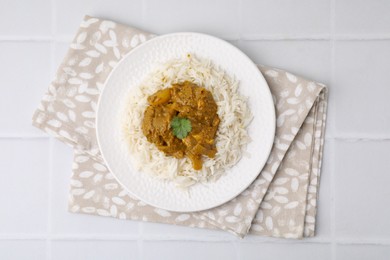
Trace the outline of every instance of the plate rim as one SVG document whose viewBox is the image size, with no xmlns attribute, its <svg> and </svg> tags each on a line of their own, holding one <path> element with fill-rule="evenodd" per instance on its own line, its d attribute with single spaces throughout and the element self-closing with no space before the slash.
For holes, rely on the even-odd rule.
<svg viewBox="0 0 390 260">
<path fill-rule="evenodd" d="M 95 123 L 95 129 L 97 142 L 101 156 L 108 170 L 119 184 L 130 194 L 139 200 L 153 207 L 179 213 L 190 213 L 213 209 L 226 203 L 238 196 L 250 186 L 258 177 L 265 166 L 271 152 L 275 138 L 276 126 L 276 116 L 275 105 L 270 88 L 263 74 L 254 62 L 242 50 L 225 40 L 209 34 L 196 32 L 185 31 L 183 32 L 177 32 L 154 36 L 150 39 L 136 46 L 125 55 L 120 60 L 111 71 L 103 83 L 103 87 L 99 96 L 97 104 Z M 98 124 L 99 120 L 99 113 L 102 97 L 106 89 L 107 82 L 109 81 L 115 71 L 120 65 L 129 56 L 135 51 L 146 44 L 149 44 L 153 42 L 167 37 L 178 36 L 181 35 L 195 35 L 203 37 L 207 37 L 229 46 L 237 51 L 257 70 L 259 75 L 267 87 L 267 93 L 273 105 L 271 111 L 270 110 L 272 121 L 272 140 L 266 148 L 268 156 L 263 160 L 265 161 L 259 163 L 259 167 L 258 174 L 253 177 L 249 184 L 244 187 L 224 201 L 215 205 L 192 210 L 178 210 L 170 208 L 162 207 L 140 197 L 135 194 L 125 185 L 121 182 L 112 170 L 101 148 L 101 142 L 99 136 Z"/>
</svg>

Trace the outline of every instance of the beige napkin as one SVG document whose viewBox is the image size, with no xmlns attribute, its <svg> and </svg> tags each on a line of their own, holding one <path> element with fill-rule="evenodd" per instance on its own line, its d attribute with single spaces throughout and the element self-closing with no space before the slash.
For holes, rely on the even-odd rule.
<svg viewBox="0 0 390 260">
<path fill-rule="evenodd" d="M 195 227 L 226 230 L 242 237 L 249 232 L 258 235 L 291 238 L 300 238 L 314 235 L 316 210 L 323 145 L 326 110 L 327 91 L 325 86 L 302 78 L 281 70 L 259 66 L 269 85 L 276 107 L 277 125 L 275 141 L 269 158 L 262 172 L 250 187 L 233 200 L 211 210 L 189 214 L 170 212 L 147 205 L 128 194 L 107 170 L 100 154 L 95 134 L 95 112 L 99 94 L 108 75 L 122 57 L 133 48 L 154 36 L 146 32 L 110 21 L 86 16 L 81 24 L 77 34 L 53 81 L 33 117 L 34 125 L 73 147 L 75 151 L 70 193 L 69 208 L 70 212 L 116 217 L 116 218 L 166 223 Z"/>
</svg>

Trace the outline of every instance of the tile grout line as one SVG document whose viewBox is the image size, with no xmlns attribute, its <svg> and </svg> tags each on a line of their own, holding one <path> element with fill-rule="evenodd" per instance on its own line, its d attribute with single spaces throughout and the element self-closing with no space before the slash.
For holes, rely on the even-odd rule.
<svg viewBox="0 0 390 260">
<path fill-rule="evenodd" d="M 329 41 L 331 38 L 329 34 L 289 34 L 291 35 L 285 34 L 240 34 L 242 40 L 245 41 L 260 41 L 287 40 L 303 40 L 322 41 Z"/>
<path fill-rule="evenodd" d="M 330 209 L 330 225 L 331 231 L 330 229 L 331 245 L 331 258 L 332 260 L 336 260 L 336 255 L 335 251 L 336 247 L 336 240 L 335 229 L 336 225 L 335 202 L 335 167 L 335 142 L 333 139 L 331 143 L 330 156 L 330 186 L 331 184 L 330 191 L 331 200 Z"/>
<path fill-rule="evenodd" d="M 357 41 L 359 40 L 364 41 L 383 40 L 390 40 L 390 34 L 383 33 L 381 34 L 335 34 L 334 32 L 333 37 L 333 39 L 337 41 Z"/>
<path fill-rule="evenodd" d="M 11 36 L 0 35 L 0 42 L 48 42 L 52 41 L 52 37 L 50 36 L 43 36 L 45 35 L 39 36 L 22 36 L 14 35 L 16 36 L 9 35 Z"/>
<path fill-rule="evenodd" d="M 143 260 L 144 258 L 144 243 L 143 230 L 144 232 L 143 222 L 139 222 L 138 225 L 138 235 L 137 240 L 138 256 L 138 260 Z"/>
<path fill-rule="evenodd" d="M 380 141 L 381 142 L 386 141 L 390 141 L 390 138 L 388 137 L 380 137 L 382 136 L 374 137 L 355 137 L 351 136 L 349 137 L 341 137 L 325 138 L 325 140 L 333 140 L 343 142 L 376 142 Z"/>
<path fill-rule="evenodd" d="M 294 35 L 278 34 L 242 34 L 241 28 L 242 26 L 240 25 L 239 33 L 237 38 L 237 35 L 222 35 L 221 38 L 228 40 L 255 41 L 361 41 L 390 40 L 390 34 L 365 34 L 367 35 L 359 34 L 341 34 L 337 35 L 321 34 L 298 34 Z M 73 39 L 73 35 L 69 34 L 60 34 L 58 35 L 53 35 L 49 36 L 45 35 L 37 36 L 24 36 L 12 35 L 8 36 L 0 35 L 0 42 L 49 42 L 53 41 L 58 42 L 68 42 Z M 142 9 L 143 17 L 146 12 L 146 5 L 142 5 Z M 145 18 L 141 19 L 145 20 Z M 240 20 L 240 14 L 239 17 Z"/>
<path fill-rule="evenodd" d="M 328 239 L 314 240 L 310 241 L 306 240 L 295 240 L 273 239 L 266 239 L 258 237 L 260 239 L 242 241 L 242 244 L 269 244 L 292 245 L 302 244 L 319 245 L 330 245 L 333 240 L 336 244 L 351 245 L 377 245 L 390 246 L 390 239 L 363 239 L 348 237 L 350 238 Z M 50 238 L 53 241 L 133 241 L 135 242 L 139 240 L 139 235 L 112 235 L 90 234 L 86 235 L 85 234 L 67 234 L 51 235 Z M 235 239 L 222 239 L 218 236 L 212 237 L 206 237 L 176 236 L 154 235 L 151 235 L 143 237 L 143 241 L 173 241 L 202 242 L 219 243 L 224 242 L 229 243 L 234 242 Z M 17 241 L 22 240 L 43 241 L 47 240 L 48 235 L 44 233 L 42 234 L 4 234 L 0 235 L 0 241 L 8 240 Z"/>
<path fill-rule="evenodd" d="M 335 221 L 336 223 L 335 200 L 335 182 L 336 184 L 335 177 L 335 142 L 333 139 L 332 144 L 331 151 L 331 159 L 330 166 L 331 170 L 330 177 L 330 182 L 331 204 L 330 206 L 331 210 L 331 214 L 330 218 L 331 222 L 331 259 L 336 260 L 336 244 L 335 239 L 336 241 L 335 230 L 336 226 Z M 336 9 L 335 10 L 336 0 L 330 0 L 330 37 L 331 35 L 330 44 L 330 69 L 331 73 L 330 78 L 330 85 L 333 85 L 335 81 L 335 26 L 336 20 L 335 22 L 336 13 L 335 15 Z M 333 123 L 332 131 L 335 128 Z"/>
<path fill-rule="evenodd" d="M 237 41 L 239 45 L 240 44 L 242 40 L 242 32 L 243 22 L 242 11 L 242 7 L 243 3 L 241 2 L 244 0 L 238 0 L 238 9 L 237 7 L 238 11 L 238 37 Z"/>
<path fill-rule="evenodd" d="M 292 40 L 323 41 L 365 41 L 386 40 L 390 40 L 390 34 L 336 34 L 332 33 L 330 34 L 289 34 L 291 35 L 285 34 L 246 34 L 242 35 L 242 40 L 249 41 L 266 41 L 264 40 L 274 41 L 281 40 L 281 41 L 285 40 L 287 41 Z"/>
<path fill-rule="evenodd" d="M 238 36 L 237 45 L 240 50 L 242 45 L 243 23 L 243 0 L 238 0 L 237 4 L 238 20 Z M 238 240 L 233 242 L 234 247 L 235 245 L 236 259 L 240 260 L 243 259 L 242 254 L 242 239 L 240 239 Z"/>
<path fill-rule="evenodd" d="M 49 135 L 41 134 L 43 135 L 37 134 L 39 135 L 28 135 L 8 134 L 4 135 L 0 134 L 0 139 L 49 139 L 50 137 Z"/>
<path fill-rule="evenodd" d="M 48 216 L 47 229 L 46 252 L 46 260 L 51 260 L 52 258 L 52 199 L 52 189 L 53 191 L 52 183 L 54 171 L 53 160 L 54 145 L 54 141 L 53 137 L 50 137 L 49 142 L 49 175 L 48 198 Z M 55 0 L 50 0 L 51 10 L 51 30 L 50 53 L 50 73 L 51 77 L 54 77 L 55 69 L 55 58 L 56 48 L 55 44 L 56 24 L 56 5 Z"/>
</svg>

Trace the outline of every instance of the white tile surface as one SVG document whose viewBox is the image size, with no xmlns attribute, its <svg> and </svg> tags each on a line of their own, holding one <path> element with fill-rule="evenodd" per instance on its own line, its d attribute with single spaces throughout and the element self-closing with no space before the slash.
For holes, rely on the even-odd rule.
<svg viewBox="0 0 390 260">
<path fill-rule="evenodd" d="M 289 259 L 312 260 L 310 259 L 323 260 L 327 260 L 331 258 L 331 246 L 328 244 L 310 244 L 282 243 L 257 243 L 249 242 L 247 243 L 242 243 L 240 246 L 240 251 L 241 259 L 250 260 L 265 259 L 270 260 Z"/>
<path fill-rule="evenodd" d="M 134 26 L 142 26 L 142 11 L 143 13 L 142 5 L 143 7 L 142 0 L 134 0 L 130 1 L 122 0 L 86 0 L 82 1 L 74 0 L 69 0 L 65 1 L 59 0 L 52 0 L 56 6 L 56 17 L 57 19 L 56 30 L 58 34 L 75 34 L 81 21 L 85 15 L 100 17 L 115 20 L 122 23 L 130 24 Z"/>
<path fill-rule="evenodd" d="M 330 89 L 330 95 L 333 95 L 333 88 L 330 77 L 331 73 L 331 47 L 329 41 L 309 41 L 305 40 L 301 41 L 290 40 L 286 41 L 265 40 L 261 41 L 240 41 L 237 45 L 240 49 L 252 59 L 255 63 L 278 68 L 283 69 L 296 74 L 307 78 L 314 79 L 318 82 L 326 84 Z M 327 123 L 330 124 L 326 131 L 326 135 L 330 135 L 333 134 L 333 125 L 335 118 L 335 114 L 332 106 L 328 111 L 328 116 Z"/>
<path fill-rule="evenodd" d="M 325 84 L 329 84 L 330 74 L 330 44 L 326 41 L 243 41 L 238 44 L 238 47 L 244 51 L 255 63 L 280 68 L 305 77 L 315 79 L 320 82 Z"/>
<path fill-rule="evenodd" d="M 300 1 L 278 0 L 129 0 L 67 0 L 0 0 L 0 175 L 0 259 L 77 259 L 241 259 L 347 259 L 389 259 L 390 233 L 389 189 L 390 111 L 390 81 L 388 76 L 390 65 L 390 2 L 386 0 L 304 0 Z M 197 31 L 225 38 L 241 48 L 256 62 L 281 68 L 329 85 L 330 93 L 324 161 L 322 174 L 317 222 L 317 234 L 315 238 L 296 241 L 253 236 L 241 240 L 227 233 L 158 224 L 121 221 L 114 219 L 67 213 L 67 196 L 73 151 L 57 141 L 53 141 L 51 149 L 49 140 L 40 136 L 47 136 L 30 125 L 32 115 L 68 48 L 69 43 L 85 14 L 111 19 L 160 34 L 179 31 Z"/>
<path fill-rule="evenodd" d="M 123 221 L 112 218 L 105 218 L 80 214 L 72 214 L 67 211 L 68 193 L 70 182 L 71 170 L 73 154 L 71 148 L 62 144 L 58 141 L 54 141 L 53 154 L 53 169 L 52 177 L 51 228 L 53 234 L 60 235 L 73 235 L 84 234 L 82 235 L 95 234 L 126 235 L 137 237 L 139 229 L 139 223 L 132 221 Z"/>
<path fill-rule="evenodd" d="M 42 234 L 47 232 L 48 204 L 47 197 L 48 193 L 49 165 L 48 159 L 49 151 L 49 143 L 47 139 L 25 140 L 11 139 L 13 140 L 6 140 L 0 139 L 0 203 L 1 207 L 0 220 L 0 234 L 5 236 L 13 234 L 35 233 Z"/>
<path fill-rule="evenodd" d="M 336 113 L 336 129 L 338 133 L 347 134 L 379 134 L 384 135 L 390 133 L 390 104 L 389 100 L 390 94 L 390 77 L 388 76 L 390 65 L 390 41 L 375 41 L 365 42 L 348 41 L 344 42 L 336 42 L 335 49 L 335 83 L 333 89 Z"/>
<path fill-rule="evenodd" d="M 146 260 L 165 259 L 176 260 L 180 260 L 184 259 L 188 260 L 209 259 L 215 259 L 234 260 L 238 257 L 236 249 L 236 245 L 230 242 L 207 242 L 207 243 L 187 241 L 156 241 L 150 242 L 148 241 L 143 243 L 143 259 Z"/>
<path fill-rule="evenodd" d="M 191 31 L 207 33 L 230 39 L 238 37 L 239 30 L 238 9 L 238 0 L 205 0 L 191 1 L 171 0 L 167 1 L 151 0 L 145 0 L 146 5 L 145 10 L 145 28 L 154 33 L 160 34 L 184 31 Z"/>
<path fill-rule="evenodd" d="M 346 34 L 370 34 L 368 35 L 377 34 L 389 34 L 390 30 L 390 1 L 386 0 L 377 0 L 373 1 L 361 0 L 337 0 L 335 3 L 335 15 L 336 33 L 339 34 L 345 33 Z"/>
<path fill-rule="evenodd" d="M 262 1 L 252 0 L 242 0 L 242 33 L 244 37 L 249 37 L 259 35 L 280 35 L 291 36 L 303 34 L 328 34 L 330 30 L 330 1 L 326 0 L 319 0 L 315 1 L 307 0 L 296 1 L 282 0 L 266 0 Z"/>
<path fill-rule="evenodd" d="M 144 236 L 149 237 L 157 238 L 159 239 L 164 238 L 187 239 L 191 239 L 198 240 L 203 238 L 207 238 L 211 240 L 220 239 L 232 241 L 236 241 L 240 238 L 238 238 L 232 234 L 222 231 L 216 230 L 212 230 L 196 228 L 192 228 L 180 226 L 174 226 L 166 224 L 153 223 L 149 223 L 145 222 L 146 223 L 142 223 L 142 227 Z"/>
<path fill-rule="evenodd" d="M 46 255 L 46 241 L 18 240 L 13 240 L 9 241 L 5 240 L 6 241 L 0 241 L 0 259 L 9 260 L 20 260 L 24 259 L 35 260 L 40 260 L 45 259 Z"/>
<path fill-rule="evenodd" d="M 390 224 L 389 226 L 390 212 L 389 204 L 390 192 L 389 186 L 390 180 L 390 176 L 389 172 L 390 166 L 390 141 L 377 141 L 355 142 L 337 141 L 335 147 L 335 151 L 336 165 L 335 169 L 336 177 L 336 192 L 335 196 L 336 213 L 335 220 L 336 236 L 343 237 L 365 239 L 369 238 L 384 239 L 389 239 L 390 235 Z"/>
<path fill-rule="evenodd" d="M 46 36 L 51 34 L 51 29 L 50 25 L 51 21 L 51 5 L 50 0 L 34 0 L 24 1 L 2 0 L 0 3 L 0 35 L 5 35 L 20 36 L 18 35 L 29 36 Z"/>
<path fill-rule="evenodd" d="M 336 260 L 374 260 L 372 259 L 379 260 L 388 260 L 390 255 L 390 246 L 372 245 L 363 246 L 359 245 L 338 245 L 336 248 Z"/>
<path fill-rule="evenodd" d="M 130 241 L 56 241 L 52 243 L 52 259 L 59 260 L 119 260 L 138 259 L 138 247 L 136 242 Z"/>
<path fill-rule="evenodd" d="M 3 135 L 44 135 L 39 131 L 31 126 L 31 118 L 50 82 L 50 45 L 46 43 L 0 42 L 0 72 L 1 70 L 0 84 L 2 87 L 2 93 L 0 96 L 0 134 Z"/>
</svg>

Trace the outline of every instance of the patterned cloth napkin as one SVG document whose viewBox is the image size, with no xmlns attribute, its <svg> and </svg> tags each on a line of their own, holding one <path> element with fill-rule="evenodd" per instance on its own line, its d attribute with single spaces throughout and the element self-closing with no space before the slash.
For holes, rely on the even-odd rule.
<svg viewBox="0 0 390 260">
<path fill-rule="evenodd" d="M 49 87 L 33 117 L 33 125 L 39 128 L 74 148 L 74 160 L 70 191 L 69 210 L 72 212 L 114 217 L 121 219 L 138 220 L 174 224 L 194 227 L 225 230 L 242 237 L 249 232 L 258 235 L 291 238 L 314 236 L 317 199 L 323 146 L 327 99 L 327 90 L 325 86 L 278 69 L 259 66 L 272 92 L 276 108 L 277 124 L 275 140 L 269 159 L 258 178 L 239 196 L 221 206 L 205 211 L 193 213 L 175 213 L 150 206 L 128 194 L 119 184 L 107 169 L 98 148 L 95 132 L 95 114 L 98 98 L 106 79 L 119 60 L 132 49 L 151 38 L 152 34 L 107 20 L 86 16 L 80 26 L 67 54 L 57 72 L 56 77 Z"/>
</svg>

